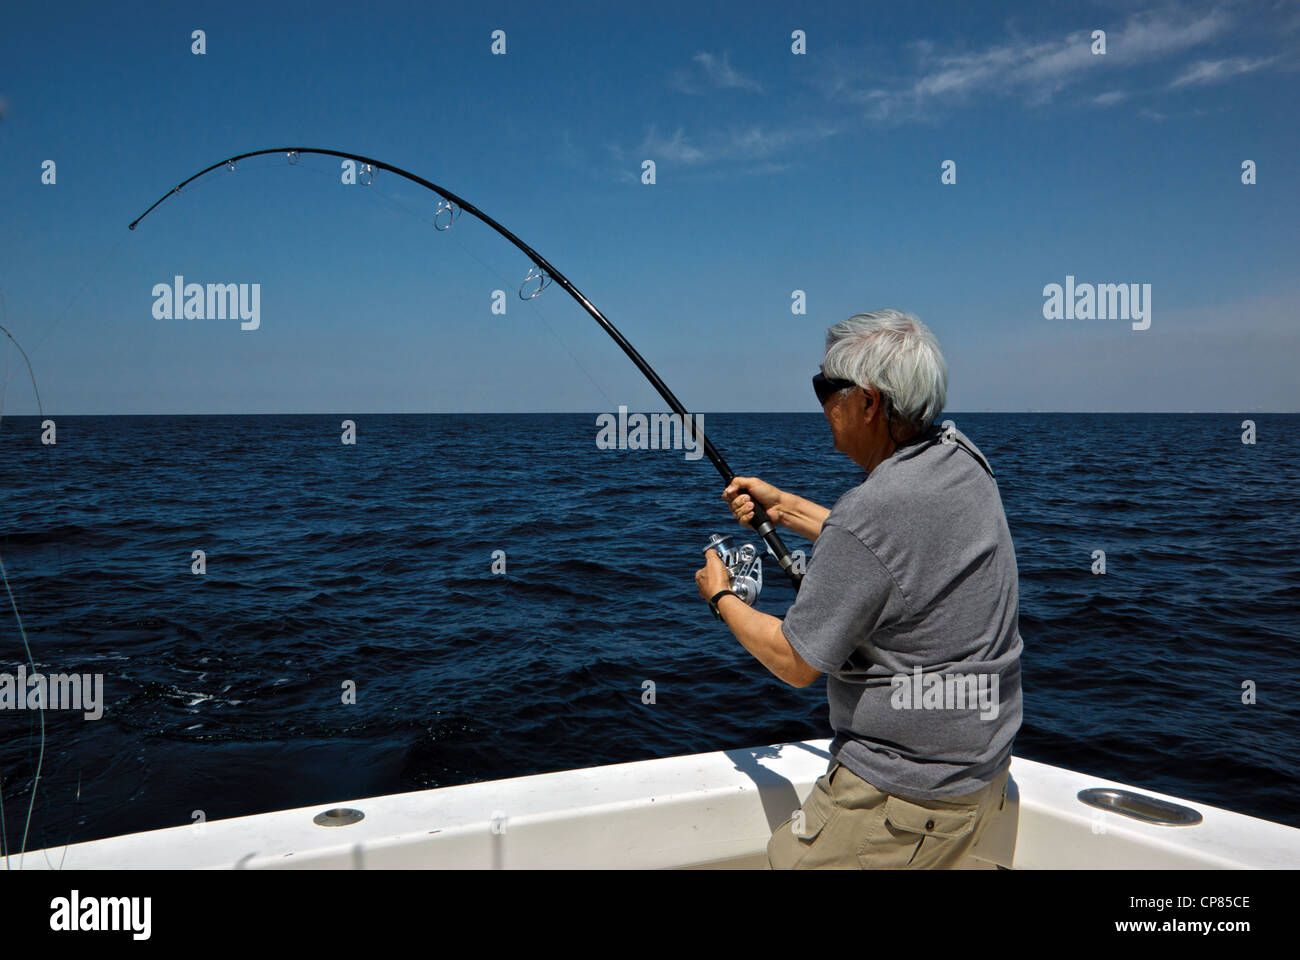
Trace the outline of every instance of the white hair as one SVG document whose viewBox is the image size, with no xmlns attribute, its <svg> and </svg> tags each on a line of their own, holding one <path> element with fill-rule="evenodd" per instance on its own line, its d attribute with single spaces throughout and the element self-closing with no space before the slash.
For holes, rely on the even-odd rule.
<svg viewBox="0 0 1300 960">
<path fill-rule="evenodd" d="M 947 367 L 935 335 L 918 319 L 892 308 L 853 316 L 828 328 L 822 370 L 828 378 L 850 380 L 862 387 L 874 387 L 888 397 L 898 418 L 917 430 L 926 430 L 942 411 L 946 401 Z"/>
</svg>

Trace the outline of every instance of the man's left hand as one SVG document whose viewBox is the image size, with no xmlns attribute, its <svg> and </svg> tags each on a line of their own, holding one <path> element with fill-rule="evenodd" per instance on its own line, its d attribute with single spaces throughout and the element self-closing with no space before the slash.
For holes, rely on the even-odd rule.
<svg viewBox="0 0 1300 960">
<path fill-rule="evenodd" d="M 730 576 L 716 550 L 710 549 L 706 555 L 706 564 L 694 575 L 701 599 L 709 600 L 719 592 L 731 588 Z"/>
</svg>

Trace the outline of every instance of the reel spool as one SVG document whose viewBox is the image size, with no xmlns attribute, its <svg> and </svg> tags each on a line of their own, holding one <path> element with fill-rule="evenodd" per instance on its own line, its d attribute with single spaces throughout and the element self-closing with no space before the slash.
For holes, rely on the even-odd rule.
<svg viewBox="0 0 1300 960">
<path fill-rule="evenodd" d="M 704 548 L 705 555 L 711 550 L 716 551 L 729 572 L 731 587 L 747 605 L 754 606 L 762 588 L 762 561 L 755 547 L 748 543 L 738 548 L 724 546 L 731 540 L 731 536 L 714 534 Z"/>
</svg>

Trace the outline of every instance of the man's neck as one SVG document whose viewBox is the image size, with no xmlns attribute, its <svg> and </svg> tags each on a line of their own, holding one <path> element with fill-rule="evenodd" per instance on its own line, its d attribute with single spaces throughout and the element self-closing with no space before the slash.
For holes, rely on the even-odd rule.
<svg viewBox="0 0 1300 960">
<path fill-rule="evenodd" d="M 873 471 L 882 463 L 892 457 L 897 450 L 909 444 L 919 436 L 919 431 L 900 426 L 895 426 L 895 432 L 901 434 L 896 442 L 887 425 L 878 444 L 860 464 L 869 474 Z"/>
<path fill-rule="evenodd" d="M 859 461 L 869 475 L 882 463 L 893 455 L 897 447 L 890 438 L 884 437 L 881 444 L 873 449 L 863 461 Z"/>
</svg>

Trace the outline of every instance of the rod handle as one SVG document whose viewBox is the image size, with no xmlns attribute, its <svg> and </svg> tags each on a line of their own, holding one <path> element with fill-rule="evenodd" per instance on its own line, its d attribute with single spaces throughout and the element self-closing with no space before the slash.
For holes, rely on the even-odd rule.
<svg viewBox="0 0 1300 960">
<path fill-rule="evenodd" d="M 779 564 L 790 580 L 797 593 L 804 576 L 795 570 L 790 552 L 777 532 L 774 524 L 762 506 L 754 499 L 754 514 L 748 524 L 755 532 L 759 533 L 775 555 Z"/>
</svg>

